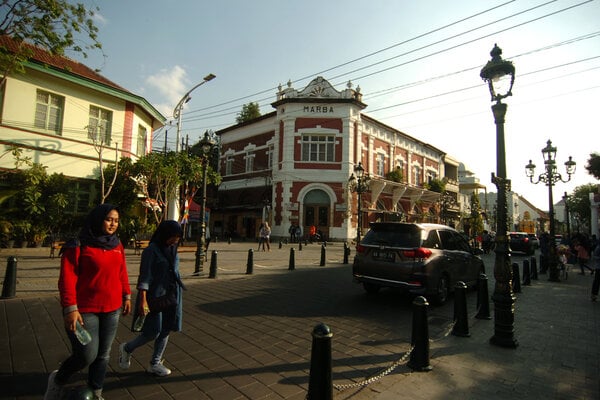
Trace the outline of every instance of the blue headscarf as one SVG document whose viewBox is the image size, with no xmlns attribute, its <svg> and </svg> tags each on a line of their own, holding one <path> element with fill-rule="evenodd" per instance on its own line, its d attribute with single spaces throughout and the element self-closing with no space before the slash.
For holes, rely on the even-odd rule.
<svg viewBox="0 0 600 400">
<path fill-rule="evenodd" d="M 150 241 L 157 244 L 163 253 L 168 258 L 169 262 L 174 263 L 177 251 L 177 245 L 170 246 L 166 245 L 168 240 L 174 237 L 182 237 L 183 233 L 181 226 L 176 220 L 164 220 L 159 224 Z"/>
<path fill-rule="evenodd" d="M 121 214 L 117 206 L 110 204 L 100 204 L 89 213 L 86 219 L 84 226 L 80 232 L 79 237 L 80 244 L 83 246 L 95 247 L 109 250 L 114 248 L 120 244 L 120 240 L 116 234 L 117 233 L 109 235 L 103 232 L 103 224 L 106 217 L 112 210 L 115 210 Z"/>
</svg>

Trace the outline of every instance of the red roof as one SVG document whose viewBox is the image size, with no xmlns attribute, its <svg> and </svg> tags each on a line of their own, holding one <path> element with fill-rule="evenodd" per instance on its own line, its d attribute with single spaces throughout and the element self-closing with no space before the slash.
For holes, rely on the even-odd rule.
<svg viewBox="0 0 600 400">
<path fill-rule="evenodd" d="M 129 92 L 129 91 L 109 80 L 88 67 L 80 63 L 63 56 L 55 55 L 41 48 L 22 41 L 20 42 L 6 35 L 0 36 L 0 52 L 4 49 L 12 53 L 17 51 L 21 45 L 29 48 L 32 52 L 32 56 L 28 61 L 42 64 L 64 71 L 66 73 L 73 74 L 122 91 Z"/>
</svg>

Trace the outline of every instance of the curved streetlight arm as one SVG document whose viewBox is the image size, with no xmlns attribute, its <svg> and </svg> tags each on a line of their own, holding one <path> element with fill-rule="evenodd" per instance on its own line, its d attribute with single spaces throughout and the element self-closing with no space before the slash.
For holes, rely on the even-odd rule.
<svg viewBox="0 0 600 400">
<path fill-rule="evenodd" d="M 190 98 L 190 94 L 197 88 L 205 83 L 210 81 L 214 79 L 216 76 L 212 73 L 204 77 L 203 81 L 198 84 L 191 89 L 183 96 L 174 109 L 173 114 L 174 119 L 179 119 L 183 105 L 188 102 Z"/>
</svg>

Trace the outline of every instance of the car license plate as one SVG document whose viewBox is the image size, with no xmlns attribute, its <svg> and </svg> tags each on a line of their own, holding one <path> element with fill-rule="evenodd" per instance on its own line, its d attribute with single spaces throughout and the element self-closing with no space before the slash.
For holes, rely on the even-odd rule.
<svg viewBox="0 0 600 400">
<path fill-rule="evenodd" d="M 374 250 L 373 253 L 373 258 L 376 259 L 380 260 L 393 262 L 395 259 L 395 253 L 391 251 L 379 250 Z"/>
</svg>

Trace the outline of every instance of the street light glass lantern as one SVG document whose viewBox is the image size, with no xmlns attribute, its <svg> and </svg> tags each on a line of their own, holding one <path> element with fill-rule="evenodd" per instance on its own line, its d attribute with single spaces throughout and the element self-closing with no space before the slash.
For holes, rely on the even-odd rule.
<svg viewBox="0 0 600 400">
<path fill-rule="evenodd" d="M 207 130 L 202 138 L 199 143 L 201 147 L 204 154 L 208 154 L 212 148 L 213 148 L 216 143 L 213 132 Z"/>
<path fill-rule="evenodd" d="M 363 178 L 364 174 L 364 169 L 361 162 L 360 162 L 355 166 L 354 170 L 356 174 L 359 181 Z"/>
<path fill-rule="evenodd" d="M 481 69 L 480 76 L 488 85 L 492 100 L 498 102 L 502 99 L 512 95 L 512 89 L 515 77 L 515 68 L 511 61 L 501 59 L 502 50 L 496 44 L 490 53 L 492 59 Z"/>
<path fill-rule="evenodd" d="M 576 162 L 572 160 L 572 156 L 569 156 L 569 157 L 568 161 L 564 163 L 565 165 L 567 174 L 570 176 L 575 173 L 576 167 Z"/>
<path fill-rule="evenodd" d="M 531 179 L 534 176 L 535 172 L 536 165 L 532 163 L 532 160 L 529 160 L 529 163 L 525 166 L 526 170 L 526 176 Z"/>
<path fill-rule="evenodd" d="M 551 140 L 548 140 L 547 143 L 546 147 L 542 149 L 542 154 L 546 164 L 550 164 L 554 162 L 556 160 L 556 156 L 557 148 L 553 146 Z"/>
</svg>

